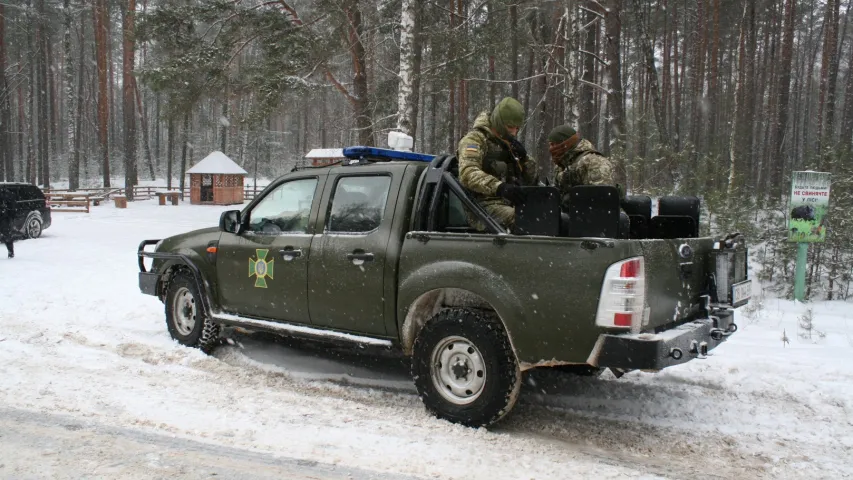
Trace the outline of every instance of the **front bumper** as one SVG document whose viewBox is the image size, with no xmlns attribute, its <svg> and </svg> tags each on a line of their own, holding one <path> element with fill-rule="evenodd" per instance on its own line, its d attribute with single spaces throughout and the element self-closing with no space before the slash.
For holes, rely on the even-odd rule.
<svg viewBox="0 0 853 480">
<path fill-rule="evenodd" d="M 699 358 L 704 358 L 710 350 L 715 348 L 737 330 L 737 325 L 733 322 L 734 316 L 732 311 L 718 312 L 709 318 L 696 320 L 659 333 L 623 334 L 601 334 L 598 340 L 588 363 L 595 366 L 624 369 L 658 370 Z"/>
</svg>

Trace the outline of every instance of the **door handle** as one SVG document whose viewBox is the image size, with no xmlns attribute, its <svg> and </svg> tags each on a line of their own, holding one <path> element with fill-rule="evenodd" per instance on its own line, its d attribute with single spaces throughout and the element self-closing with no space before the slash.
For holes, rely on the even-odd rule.
<svg viewBox="0 0 853 480">
<path fill-rule="evenodd" d="M 366 262 L 370 262 L 374 261 L 374 254 L 369 252 L 365 252 L 360 249 L 346 255 L 346 258 L 351 261 L 354 265 L 358 266 L 362 265 Z"/>
<path fill-rule="evenodd" d="M 285 261 L 291 261 L 297 258 L 302 256 L 302 249 L 295 249 L 292 247 L 286 247 L 280 250 L 279 252 L 282 257 Z"/>
</svg>

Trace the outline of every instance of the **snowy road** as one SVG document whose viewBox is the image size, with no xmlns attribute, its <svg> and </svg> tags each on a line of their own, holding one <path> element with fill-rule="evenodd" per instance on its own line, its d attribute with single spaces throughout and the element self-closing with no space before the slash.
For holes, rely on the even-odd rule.
<svg viewBox="0 0 853 480">
<path fill-rule="evenodd" d="M 846 478 L 853 474 L 853 306 L 839 302 L 814 304 L 816 329 L 826 334 L 807 341 L 797 336 L 797 318 L 805 307 L 778 300 L 765 300 L 763 309 L 738 313 L 739 332 L 709 358 L 654 374 L 634 372 L 618 380 L 608 374 L 597 380 L 538 372 L 527 376 L 520 403 L 508 420 L 490 431 L 467 429 L 432 418 L 424 411 L 401 359 L 349 353 L 294 341 L 274 341 L 262 336 L 236 336 L 242 346 L 222 347 L 211 357 L 173 343 L 166 332 L 161 303 L 138 292 L 135 250 L 140 241 L 216 224 L 221 209 L 188 205 L 160 207 L 153 201 L 132 203 L 125 211 L 109 205 L 94 208 L 91 214 L 54 214 L 54 224 L 41 239 L 19 242 L 15 260 L 0 259 L 0 431 L 15 432 L 0 437 L 0 478 L 52 478 L 66 474 L 44 458 L 69 458 L 63 451 L 85 438 L 89 443 L 69 457 L 95 460 L 76 463 L 66 476 L 200 478 L 213 466 L 224 477 L 264 476 L 285 468 L 283 478 L 461 478 L 470 479 L 661 478 Z M 185 458 L 174 454 L 187 447 L 195 453 Z M 89 453 L 105 451 L 103 462 Z M 780 342 L 784 330 L 791 344 Z"/>
<path fill-rule="evenodd" d="M 102 425 L 71 416 L 10 409 L 0 409 L 0 473 L 9 478 L 28 478 L 75 479 L 93 476 L 114 479 L 135 479 L 145 476 L 164 478 L 207 479 L 214 477 L 253 480 L 274 479 L 307 480 L 347 480 L 352 478 L 383 480 L 410 480 L 414 477 L 378 473 L 267 454 L 261 454 L 245 449 L 228 448 L 176 437 L 128 428 Z"/>
</svg>

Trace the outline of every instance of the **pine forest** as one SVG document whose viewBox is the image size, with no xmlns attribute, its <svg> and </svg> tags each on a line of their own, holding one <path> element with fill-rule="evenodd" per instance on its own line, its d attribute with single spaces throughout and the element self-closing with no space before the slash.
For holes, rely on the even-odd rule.
<svg viewBox="0 0 853 480">
<path fill-rule="evenodd" d="M 519 100 L 527 113 L 519 138 L 538 162 L 543 181 L 553 174 L 546 137 L 552 128 L 567 122 L 613 161 L 619 183 L 630 193 L 696 195 L 703 199 L 703 233 L 743 232 L 749 240 L 757 275 L 781 294 L 790 296 L 796 246 L 786 241 L 786 209 L 793 171 L 814 170 L 833 174 L 827 241 L 809 248 L 808 296 L 813 299 L 848 299 L 853 268 L 853 132 L 853 1 L 829 0 L 425 0 L 0 0 L 0 181 L 24 181 L 47 187 L 64 181 L 72 189 L 88 186 L 129 186 L 152 180 L 183 189 L 186 169 L 213 150 L 223 151 L 257 179 L 272 179 L 303 163 L 309 149 L 384 144 L 389 131 L 400 130 L 415 138 L 415 151 L 430 153 L 452 152 L 477 115 L 508 95 Z"/>
</svg>

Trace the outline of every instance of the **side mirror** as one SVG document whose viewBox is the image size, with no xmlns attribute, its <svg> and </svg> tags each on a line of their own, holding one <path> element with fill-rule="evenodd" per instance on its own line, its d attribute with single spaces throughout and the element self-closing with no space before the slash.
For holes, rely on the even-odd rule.
<svg viewBox="0 0 853 480">
<path fill-rule="evenodd" d="M 230 210 L 222 213 L 220 218 L 219 229 L 224 232 L 238 234 L 240 229 L 241 221 L 241 214 L 240 210 Z"/>
</svg>

